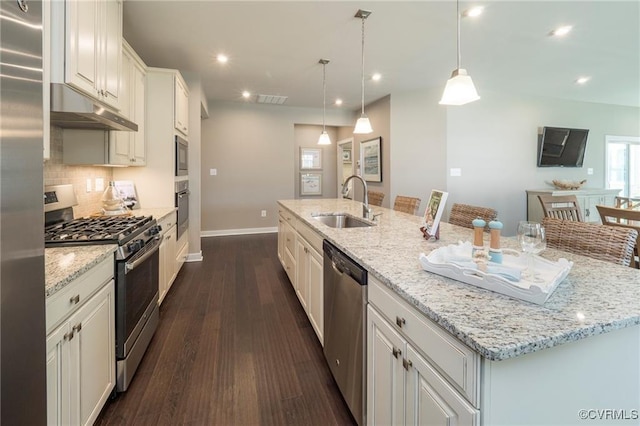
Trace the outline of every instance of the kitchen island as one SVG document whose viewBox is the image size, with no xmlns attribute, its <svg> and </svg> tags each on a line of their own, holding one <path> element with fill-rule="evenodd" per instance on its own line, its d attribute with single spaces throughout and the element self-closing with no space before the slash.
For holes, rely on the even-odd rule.
<svg viewBox="0 0 640 426">
<path fill-rule="evenodd" d="M 442 246 L 472 240 L 472 230 L 442 223 L 439 242 L 424 241 L 420 232 L 421 218 L 378 207 L 374 208 L 374 213 L 383 212 L 373 227 L 337 229 L 323 224 L 311 216 L 317 213 L 344 212 L 360 217 L 362 211 L 361 203 L 347 200 L 279 200 L 280 206 L 321 237 L 330 241 L 368 270 L 370 277 L 370 295 L 379 293 L 377 284 L 424 322 L 436 326 L 434 330 L 468 348 L 478 357 L 477 361 L 469 358 L 464 365 L 465 374 L 476 375 L 465 382 L 474 389 L 465 389 L 447 375 L 446 367 L 434 366 L 473 410 L 468 422 L 487 424 L 559 424 L 580 423 L 584 418 L 602 421 L 621 419 L 637 425 L 640 399 L 640 271 L 619 266 L 568 253 L 548 249 L 541 255 L 551 261 L 562 257 L 574 262 L 572 270 L 544 305 L 535 305 L 423 271 L 417 257 Z M 369 422 L 384 422 L 375 416 L 376 408 L 370 398 L 367 410 Z M 407 420 L 419 418 L 405 407 Z M 504 238 L 503 245 L 515 247 L 515 242 Z M 370 364 L 368 374 L 370 383 L 375 372 Z M 608 414 L 590 410 L 622 410 Z M 420 348 L 431 362 L 428 348 Z M 409 344 L 417 338 L 404 335 Z M 389 420 L 404 419 L 403 415 Z M 373 337 L 369 326 L 369 340 Z"/>
</svg>

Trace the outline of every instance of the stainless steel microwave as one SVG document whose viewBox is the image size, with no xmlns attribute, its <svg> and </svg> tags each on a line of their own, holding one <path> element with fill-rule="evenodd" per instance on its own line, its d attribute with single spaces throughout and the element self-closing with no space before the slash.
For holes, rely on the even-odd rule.
<svg viewBox="0 0 640 426">
<path fill-rule="evenodd" d="M 176 135 L 175 138 L 175 176 L 184 176 L 188 175 L 188 142 L 184 139 Z"/>
</svg>

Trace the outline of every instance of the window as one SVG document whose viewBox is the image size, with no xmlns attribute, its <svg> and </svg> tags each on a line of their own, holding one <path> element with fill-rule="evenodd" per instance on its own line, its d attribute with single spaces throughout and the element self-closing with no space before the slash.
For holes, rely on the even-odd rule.
<svg viewBox="0 0 640 426">
<path fill-rule="evenodd" d="M 607 187 L 621 190 L 620 195 L 628 197 L 640 197 L 640 137 L 606 136 L 606 152 Z"/>
</svg>

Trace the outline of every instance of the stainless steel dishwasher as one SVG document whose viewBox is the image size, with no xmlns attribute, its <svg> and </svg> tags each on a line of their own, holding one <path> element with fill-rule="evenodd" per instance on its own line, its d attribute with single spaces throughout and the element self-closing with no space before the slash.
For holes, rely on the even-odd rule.
<svg viewBox="0 0 640 426">
<path fill-rule="evenodd" d="M 323 244 L 324 258 L 324 354 L 336 382 L 353 416 L 360 426 L 365 425 L 366 379 L 366 360 L 365 356 L 366 338 L 367 271 L 330 243 L 324 240 Z"/>
</svg>

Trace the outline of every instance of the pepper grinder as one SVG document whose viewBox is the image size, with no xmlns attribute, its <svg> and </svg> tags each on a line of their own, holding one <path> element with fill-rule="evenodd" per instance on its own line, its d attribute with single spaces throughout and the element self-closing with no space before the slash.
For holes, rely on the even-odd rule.
<svg viewBox="0 0 640 426">
<path fill-rule="evenodd" d="M 489 222 L 490 234 L 490 242 L 489 255 L 492 262 L 501 264 L 503 260 L 503 256 L 502 251 L 500 245 L 500 234 L 503 227 L 502 223 L 496 219 Z"/>
<path fill-rule="evenodd" d="M 485 250 L 484 249 L 483 236 L 484 228 L 486 224 L 484 220 L 480 218 L 475 218 L 472 222 L 474 229 L 474 236 L 472 252 L 472 258 L 476 252 Z"/>
</svg>

